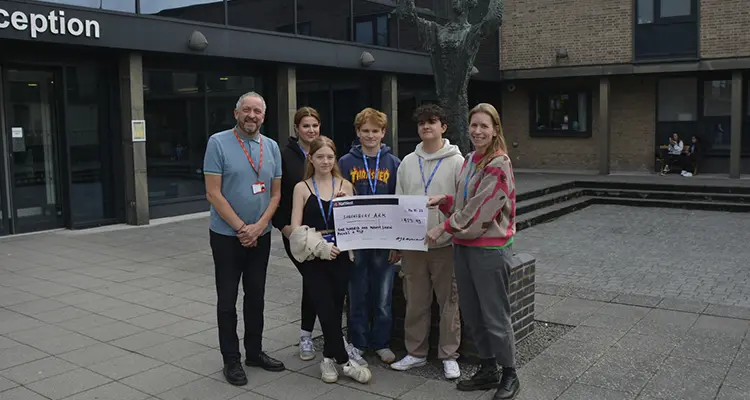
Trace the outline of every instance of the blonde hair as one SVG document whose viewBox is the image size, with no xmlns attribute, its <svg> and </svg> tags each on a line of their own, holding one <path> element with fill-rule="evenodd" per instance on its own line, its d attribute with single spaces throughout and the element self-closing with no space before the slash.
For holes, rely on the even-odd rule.
<svg viewBox="0 0 750 400">
<path fill-rule="evenodd" d="M 354 123 L 355 129 L 359 130 L 365 123 L 371 123 L 375 125 L 384 130 L 387 126 L 387 118 L 386 114 L 373 108 L 368 107 L 359 112 L 356 116 Z"/>
<path fill-rule="evenodd" d="M 487 150 L 477 165 L 477 168 L 482 169 L 494 159 L 498 150 L 501 150 L 507 154 L 507 148 L 499 115 L 495 107 L 487 103 L 479 103 L 469 113 L 469 122 L 474 114 L 481 113 L 488 115 L 492 121 L 497 134 L 492 140 Z"/>
<path fill-rule="evenodd" d="M 330 148 L 334 153 L 335 158 L 337 153 L 335 143 L 331 139 L 325 136 L 319 136 L 310 143 L 310 149 L 306 159 L 303 180 L 311 179 L 315 172 L 315 168 L 311 161 L 314 154 L 321 149 L 325 147 Z M 335 162 L 331 172 L 334 177 L 344 179 L 341 173 L 337 162 Z"/>
</svg>

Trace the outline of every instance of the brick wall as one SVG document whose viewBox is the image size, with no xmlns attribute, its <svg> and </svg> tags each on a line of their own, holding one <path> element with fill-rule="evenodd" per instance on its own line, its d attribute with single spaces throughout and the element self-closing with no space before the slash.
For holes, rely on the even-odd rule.
<svg viewBox="0 0 750 400">
<path fill-rule="evenodd" d="M 518 80 L 515 84 L 516 89 L 512 92 L 504 89 L 502 102 L 503 130 L 512 160 L 515 168 L 549 169 L 592 170 L 597 169 L 597 145 L 595 139 L 598 128 L 598 120 L 596 111 L 598 107 L 598 93 L 593 90 L 593 119 L 592 124 L 593 134 L 591 138 L 531 138 L 530 133 L 530 97 L 533 93 L 533 89 L 526 83 Z M 585 83 L 592 88 L 595 80 Z M 514 141 L 518 147 L 513 147 Z"/>
<path fill-rule="evenodd" d="M 611 131 L 610 142 L 610 166 L 613 171 L 636 171 L 649 172 L 654 170 L 654 166 L 656 95 L 656 78 L 652 76 L 611 77 L 610 98 Z"/>
<path fill-rule="evenodd" d="M 516 343 L 522 340 L 534 332 L 535 290 L 535 259 L 527 254 L 518 254 L 513 258 L 514 264 L 511 268 L 510 285 L 511 317 Z M 393 324 L 391 338 L 391 346 L 395 349 L 404 349 L 404 330 L 405 300 L 403 294 L 401 274 L 396 274 L 394 279 L 392 309 L 393 313 Z M 430 356 L 436 356 L 439 336 L 439 308 L 434 298 L 431 311 L 430 350 Z M 462 326 L 462 340 L 459 352 L 464 362 L 478 362 L 479 357 L 472 339 Z"/>
<path fill-rule="evenodd" d="M 632 2 L 621 0 L 507 0 L 505 4 L 505 15 L 501 33 L 501 68 L 505 70 L 540 68 L 560 66 L 627 63 L 632 60 Z M 567 49 L 568 59 L 556 60 L 556 51 L 561 48 Z"/>
<path fill-rule="evenodd" d="M 750 57 L 750 36 L 748 32 L 750 25 L 750 5 L 747 0 L 700 0 L 700 40 L 701 58 Z"/>
<path fill-rule="evenodd" d="M 534 93 L 534 86 L 522 81 L 515 82 L 516 89 L 512 93 L 504 89 L 502 108 L 504 133 L 515 168 L 585 170 L 595 170 L 598 166 L 598 147 L 597 138 L 599 133 L 598 112 L 598 78 L 593 78 L 586 80 L 570 81 L 572 87 L 586 87 L 592 90 L 592 136 L 588 138 L 531 138 L 530 133 L 529 99 Z M 610 140 L 610 165 L 613 171 L 653 171 L 654 162 L 656 96 L 656 77 L 645 76 L 621 76 L 611 77 L 610 98 L 611 135 Z M 550 83 L 538 83 L 543 86 Z M 513 147 L 514 141 L 519 146 Z"/>
</svg>

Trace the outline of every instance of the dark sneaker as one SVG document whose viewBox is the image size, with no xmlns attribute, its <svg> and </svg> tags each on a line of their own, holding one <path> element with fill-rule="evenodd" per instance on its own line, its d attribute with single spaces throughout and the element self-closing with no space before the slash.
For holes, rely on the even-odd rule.
<svg viewBox="0 0 750 400">
<path fill-rule="evenodd" d="M 511 374 L 503 374 L 503 376 L 500 383 L 500 387 L 494 395 L 493 400 L 509 400 L 514 399 L 520 390 L 520 383 L 516 373 Z"/>
<path fill-rule="evenodd" d="M 248 380 L 245 372 L 240 361 L 236 360 L 224 364 L 223 373 L 228 383 L 237 386 L 242 386 L 247 384 Z"/>
<path fill-rule="evenodd" d="M 277 372 L 284 371 L 285 367 L 282 362 L 272 358 L 263 352 L 261 352 L 256 358 L 252 358 L 248 357 L 245 362 L 245 365 L 253 367 L 259 367 L 265 370 L 273 372 Z"/>
<path fill-rule="evenodd" d="M 461 391 L 467 391 L 486 390 L 499 388 L 500 376 L 497 366 L 494 360 L 483 360 L 479 370 L 469 379 L 460 381 L 457 384 L 457 389 Z"/>
</svg>

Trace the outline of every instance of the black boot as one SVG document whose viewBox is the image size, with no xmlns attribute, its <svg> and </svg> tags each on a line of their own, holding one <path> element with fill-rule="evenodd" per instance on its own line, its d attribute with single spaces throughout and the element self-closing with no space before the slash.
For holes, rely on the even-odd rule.
<svg viewBox="0 0 750 400">
<path fill-rule="evenodd" d="M 459 381 L 457 384 L 457 389 L 463 391 L 489 390 L 490 389 L 498 388 L 500 380 L 495 358 L 491 359 L 481 360 L 480 368 L 470 379 Z"/>
<path fill-rule="evenodd" d="M 500 382 L 500 386 L 494 396 L 492 400 L 509 400 L 514 399 L 520 390 L 520 383 L 516 373 L 515 368 L 510 368 L 504 367 L 502 377 Z"/>
<path fill-rule="evenodd" d="M 236 386 L 240 386 L 248 384 L 248 379 L 240 361 L 241 360 L 230 360 L 224 363 L 223 373 L 228 383 Z"/>
</svg>

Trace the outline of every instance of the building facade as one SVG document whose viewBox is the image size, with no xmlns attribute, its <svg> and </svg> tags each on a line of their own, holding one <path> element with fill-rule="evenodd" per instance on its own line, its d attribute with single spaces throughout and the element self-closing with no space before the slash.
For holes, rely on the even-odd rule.
<svg viewBox="0 0 750 400">
<path fill-rule="evenodd" d="M 747 33 L 750 20 L 746 1 L 732 0 L 506 0 L 505 17 L 501 32 L 501 74 L 504 79 L 502 100 L 505 129 L 515 166 L 519 168 L 639 172 L 657 171 L 656 155 L 671 133 L 677 132 L 687 144 L 695 134 L 709 147 L 700 172 L 725 174 L 735 178 L 750 172 L 750 109 L 748 102 L 750 67 L 750 37 Z"/>
<path fill-rule="evenodd" d="M 409 115 L 417 105 L 436 100 L 429 59 L 420 47 L 415 27 L 400 22 L 392 13 L 396 2 L 392 0 L 0 0 L 0 235 L 60 228 L 75 229 L 115 223 L 146 224 L 150 219 L 208 210 L 202 174 L 203 155 L 209 135 L 234 126 L 233 110 L 239 95 L 253 89 L 267 98 L 268 110 L 263 132 L 284 146 L 292 130 L 292 116 L 299 106 L 310 105 L 322 112 L 322 133 L 334 139 L 341 153 L 347 151 L 356 137 L 353 126 L 354 115 L 369 105 L 385 111 L 391 119 L 387 140 L 402 157 L 419 141 Z M 487 39 L 475 64 L 479 70 L 471 87 L 471 101 L 500 102 L 499 35 Z M 420 15 L 438 21 L 447 18 L 449 0 L 418 0 Z"/>
<path fill-rule="evenodd" d="M 436 101 L 429 58 L 421 49 L 415 28 L 392 15 L 396 0 L 0 0 L 0 235 L 59 228 L 82 228 L 115 223 L 146 224 L 150 219 L 208 210 L 201 171 L 204 151 L 209 135 L 234 126 L 232 111 L 239 95 L 252 89 L 264 95 L 269 105 L 263 132 L 284 146 L 292 130 L 291 116 L 299 106 L 310 105 L 322 112 L 322 133 L 333 138 L 342 154 L 357 137 L 352 127 L 355 113 L 369 105 L 388 113 L 390 124 L 386 140 L 401 157 L 411 151 L 419 140 L 410 114 L 419 104 Z M 501 109 L 507 139 L 516 168 L 621 172 L 653 172 L 658 168 L 655 157 L 671 132 L 678 132 L 686 142 L 695 134 L 711 145 L 700 172 L 725 174 L 735 178 L 750 172 L 750 37 L 745 33 L 750 21 L 744 2 L 731 0 L 506 0 L 503 27 L 482 44 L 475 65 L 479 71 L 469 85 L 469 103 L 489 102 Z M 416 0 L 421 17 L 444 22 L 449 16 L 451 0 Z M 482 0 L 469 20 L 477 22 L 486 9 L 488 0 Z"/>
</svg>

